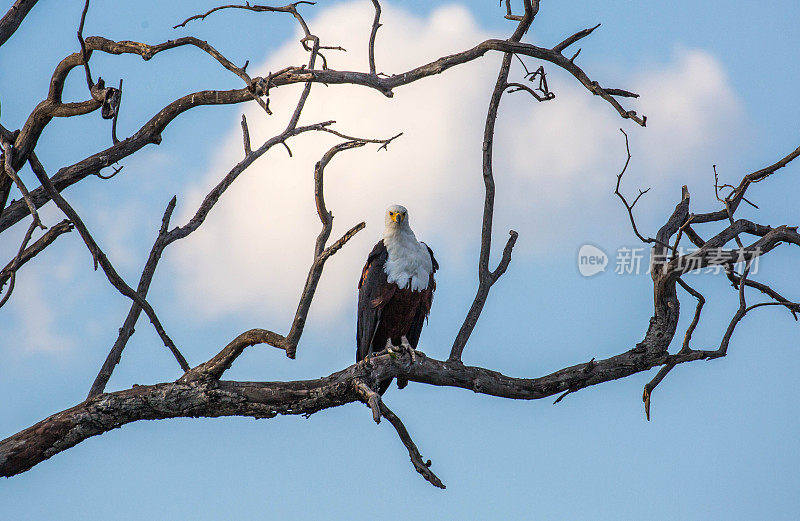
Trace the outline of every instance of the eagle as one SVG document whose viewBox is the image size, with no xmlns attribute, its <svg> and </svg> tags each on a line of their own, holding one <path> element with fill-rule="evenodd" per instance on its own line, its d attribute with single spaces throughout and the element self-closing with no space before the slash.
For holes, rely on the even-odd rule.
<svg viewBox="0 0 800 521">
<path fill-rule="evenodd" d="M 409 224 L 407 208 L 399 205 L 391 205 L 385 212 L 385 228 L 382 238 L 374 247 L 368 256 L 358 284 L 359 294 L 356 338 L 357 342 L 356 363 L 369 355 L 387 349 L 397 348 L 411 350 L 417 347 L 423 325 L 430 313 L 435 287 L 434 274 L 439 267 L 431 249 L 423 242 L 418 241 Z M 391 383 L 390 379 L 380 382 L 379 391 L 382 395 Z M 398 379 L 398 386 L 402 388 L 408 382 Z"/>
</svg>

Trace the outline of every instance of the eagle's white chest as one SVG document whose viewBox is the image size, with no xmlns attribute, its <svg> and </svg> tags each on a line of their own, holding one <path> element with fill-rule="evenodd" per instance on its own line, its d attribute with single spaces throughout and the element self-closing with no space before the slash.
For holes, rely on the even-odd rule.
<svg viewBox="0 0 800 521">
<path fill-rule="evenodd" d="M 401 232 L 389 234 L 385 233 L 383 239 L 388 255 L 384 268 L 389 283 L 396 283 L 399 288 L 409 288 L 416 291 L 427 289 L 433 268 L 430 254 L 425 244 L 417 241 L 413 233 L 409 229 L 407 233 Z"/>
</svg>

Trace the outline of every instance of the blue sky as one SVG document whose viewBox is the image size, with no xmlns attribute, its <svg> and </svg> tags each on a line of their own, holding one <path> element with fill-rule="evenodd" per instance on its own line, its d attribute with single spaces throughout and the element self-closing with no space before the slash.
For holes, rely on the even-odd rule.
<svg viewBox="0 0 800 521">
<path fill-rule="evenodd" d="M 303 418 L 182 420 L 135 423 L 94 438 L 0 484 L 0 501 L 7 519 L 174 518 L 402 519 L 411 516 L 450 519 L 793 519 L 800 508 L 796 402 L 797 323 L 786 313 L 767 307 L 744 319 L 734 335 L 728 358 L 677 367 L 653 395 L 652 422 L 645 422 L 640 392 L 656 371 L 580 391 L 563 400 L 511 401 L 415 384 L 386 396 L 448 488 L 436 490 L 418 476 L 390 425 L 375 426 L 367 409 L 356 403 Z M 647 129 L 635 128 L 565 75 L 549 70 L 556 101 L 540 105 L 520 96 L 504 98 L 496 143 L 498 195 L 497 243 L 511 226 L 521 234 L 511 269 L 496 286 L 464 355 L 465 362 L 517 376 L 537 377 L 567 365 L 624 352 L 643 337 L 653 300 L 649 276 L 603 273 L 587 280 L 578 274 L 575 253 L 587 241 L 612 253 L 620 246 L 638 246 L 612 190 L 625 153 L 619 126 L 629 132 L 634 158 L 622 189 L 654 188 L 637 206 L 642 228 L 652 234 L 676 204 L 682 183 L 690 185 L 694 211 L 713 209 L 712 163 L 728 183 L 776 160 L 798 146 L 798 9 L 793 2 L 678 2 L 653 6 L 631 1 L 543 3 L 529 40 L 549 46 L 582 27 L 604 24 L 583 43 L 579 64 L 601 84 L 640 91 L 636 109 L 650 116 Z M 480 134 L 498 55 L 401 90 L 392 101 L 362 89 L 314 87 L 306 121 L 333 113 L 340 129 L 368 137 L 407 132 L 387 153 L 363 149 L 336 158 L 325 184 L 338 232 L 364 218 L 369 226 L 328 264 L 296 361 L 271 348 L 251 348 L 225 377 L 254 380 L 315 378 L 352 363 L 356 281 L 364 257 L 381 232 L 381 209 L 393 202 L 407 204 L 417 236 L 431 244 L 442 266 L 434 308 L 420 347 L 433 357 L 444 358 L 473 296 L 480 216 Z M 284 331 L 289 324 L 317 230 L 309 185 L 312 165 L 332 142 L 312 139 L 293 143 L 294 160 L 280 150 L 263 157 L 223 199 L 199 232 L 167 250 L 149 296 L 166 327 L 193 365 L 205 360 L 237 333 L 254 326 Z M 130 306 L 91 266 L 91 259 L 75 233 L 60 238 L 39 260 L 21 270 L 13 299 L 0 313 L 0 438 L 83 399 Z M 144 149 L 111 181 L 88 179 L 64 192 L 130 284 L 137 278 L 169 198 L 179 194 L 174 224 L 183 224 L 203 191 L 240 158 L 239 118 L 246 111 L 256 140 L 282 124 L 296 90 L 275 93 L 272 121 L 244 106 L 201 108 L 179 117 L 164 134 L 163 144 Z M 297 60 L 295 29 L 289 16 L 222 13 L 178 31 L 170 27 L 214 2 L 94 2 L 85 33 L 155 43 L 191 33 L 207 40 L 233 60 L 265 73 Z M 512 31 L 496 2 L 396 2 L 386 5 L 378 45 L 378 68 L 391 73 Z M 82 1 L 57 8 L 39 4 L 0 53 L 0 88 L 3 126 L 16 129 L 46 92 L 47 81 L 57 61 L 77 48 L 75 37 Z M 192 90 L 238 88 L 240 81 L 197 50 L 178 49 L 147 62 L 131 57 L 93 56 L 93 71 L 111 83 L 126 80 L 119 134 L 128 135 L 165 104 Z M 360 19 L 370 16 L 371 2 L 322 2 L 306 10 L 312 28 L 331 43 L 346 42 L 347 55 L 328 57 L 337 68 L 365 68 Z M 110 145 L 109 129 L 93 115 L 50 124 L 37 151 L 49 172 Z M 141 322 L 108 388 L 175 379 L 178 369 L 147 322 Z M 765 224 L 797 224 L 798 166 L 791 166 L 748 192 L 762 208 L 740 210 Z M 724 277 L 706 275 L 689 278 L 709 298 L 694 345 L 715 348 L 737 303 Z M 758 277 L 797 299 L 796 252 L 785 248 L 761 262 Z M 66 97 L 83 99 L 85 86 L 79 70 L 71 76 Z M 12 256 L 24 225 L 0 245 L 4 259 Z M 42 213 L 50 224 L 63 218 L 49 206 Z M 680 332 L 695 304 L 685 299 Z"/>
</svg>

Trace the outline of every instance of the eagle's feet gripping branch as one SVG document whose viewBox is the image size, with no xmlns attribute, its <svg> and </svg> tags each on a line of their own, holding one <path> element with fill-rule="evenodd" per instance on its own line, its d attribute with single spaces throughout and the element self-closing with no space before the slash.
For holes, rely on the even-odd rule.
<svg viewBox="0 0 800 521">
<path fill-rule="evenodd" d="M 390 339 L 387 339 L 385 351 L 393 357 L 397 356 L 397 354 L 403 355 L 404 354 L 408 354 L 411 364 L 415 363 L 418 353 L 410 344 L 406 336 L 402 336 L 401 341 L 399 346 L 395 346 Z M 397 377 L 397 385 L 400 390 L 406 387 L 408 383 L 407 379 L 401 377 Z"/>
<path fill-rule="evenodd" d="M 387 339 L 386 347 L 386 351 L 391 355 L 395 353 L 402 354 L 409 354 L 412 364 L 416 362 L 416 358 L 417 352 L 411 345 L 408 340 L 406 336 L 402 336 L 400 345 L 396 346 L 392 343 L 391 339 Z"/>
<path fill-rule="evenodd" d="M 381 351 L 372 355 L 375 356 L 387 354 L 393 358 L 397 358 L 399 356 L 408 355 L 411 365 L 417 361 L 417 357 L 424 357 L 425 354 L 413 348 L 407 338 L 404 335 L 400 340 L 400 345 L 398 346 L 394 345 L 391 339 L 386 339 L 386 347 Z M 397 385 L 398 389 L 402 389 L 408 384 L 408 380 L 399 375 L 397 378 Z"/>
</svg>

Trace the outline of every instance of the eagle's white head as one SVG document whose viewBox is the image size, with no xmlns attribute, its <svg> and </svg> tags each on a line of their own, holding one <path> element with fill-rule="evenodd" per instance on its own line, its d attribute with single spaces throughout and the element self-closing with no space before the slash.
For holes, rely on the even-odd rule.
<svg viewBox="0 0 800 521">
<path fill-rule="evenodd" d="M 385 215 L 385 224 L 387 232 L 394 231 L 398 231 L 402 229 L 406 229 L 410 230 L 408 219 L 408 212 L 406 208 L 400 205 L 392 205 L 387 208 Z"/>
</svg>

